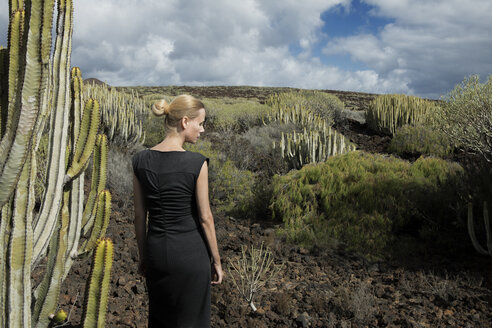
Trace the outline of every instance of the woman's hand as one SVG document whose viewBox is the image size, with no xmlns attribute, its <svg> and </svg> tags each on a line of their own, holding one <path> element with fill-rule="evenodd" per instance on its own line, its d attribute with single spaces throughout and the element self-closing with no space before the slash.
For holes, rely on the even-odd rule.
<svg viewBox="0 0 492 328">
<path fill-rule="evenodd" d="M 217 285 L 221 283 L 223 279 L 223 274 L 222 267 L 220 262 L 213 262 L 212 265 L 212 282 L 211 280 L 212 285 Z"/>
</svg>

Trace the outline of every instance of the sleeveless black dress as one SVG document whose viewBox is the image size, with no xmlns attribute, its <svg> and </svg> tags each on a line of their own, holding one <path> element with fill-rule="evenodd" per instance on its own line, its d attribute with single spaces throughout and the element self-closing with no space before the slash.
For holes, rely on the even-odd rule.
<svg viewBox="0 0 492 328">
<path fill-rule="evenodd" d="M 204 161 L 209 159 L 199 153 L 188 151 L 159 151 L 147 149 L 134 155 L 132 161 L 134 172 L 142 188 L 148 213 L 148 228 L 145 248 L 146 280 L 149 297 L 149 327 L 184 327 L 188 328 L 203 327 L 210 327 L 210 302 L 211 268 L 210 255 L 199 220 L 195 194 L 196 181 Z"/>
</svg>

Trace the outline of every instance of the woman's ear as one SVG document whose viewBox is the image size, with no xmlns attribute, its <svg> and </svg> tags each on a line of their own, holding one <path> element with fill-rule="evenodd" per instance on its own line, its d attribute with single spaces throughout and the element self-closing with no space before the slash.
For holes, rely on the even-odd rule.
<svg viewBox="0 0 492 328">
<path fill-rule="evenodd" d="M 187 126 L 189 122 L 189 118 L 186 116 L 185 116 L 181 119 L 181 123 L 182 129 L 185 129 Z"/>
</svg>

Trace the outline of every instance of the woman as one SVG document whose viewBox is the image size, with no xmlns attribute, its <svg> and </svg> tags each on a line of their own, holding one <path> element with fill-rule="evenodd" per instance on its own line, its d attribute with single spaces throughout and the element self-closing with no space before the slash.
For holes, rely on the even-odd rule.
<svg viewBox="0 0 492 328">
<path fill-rule="evenodd" d="M 195 143 L 204 129 L 206 112 L 203 103 L 190 95 L 180 95 L 169 104 L 162 100 L 153 105 L 153 110 L 156 115 L 166 115 L 165 122 L 167 133 L 164 140 L 152 148 L 141 151 L 133 156 L 134 184 L 135 228 L 140 260 L 139 272 L 145 276 L 149 297 L 149 327 L 210 327 L 210 286 L 222 283 L 223 274 L 216 239 L 214 221 L 210 208 L 208 193 L 208 158 L 199 153 L 183 150 L 184 142 Z"/>
</svg>

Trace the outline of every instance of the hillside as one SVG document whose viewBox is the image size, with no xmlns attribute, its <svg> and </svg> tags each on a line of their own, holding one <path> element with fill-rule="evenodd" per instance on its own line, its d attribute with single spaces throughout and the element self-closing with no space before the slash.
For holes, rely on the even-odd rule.
<svg viewBox="0 0 492 328">
<path fill-rule="evenodd" d="M 469 240 L 456 240 L 455 249 L 438 249 L 403 257 L 371 262 L 344 251 L 342 245 L 335 242 L 331 248 L 320 249 L 316 247 L 310 250 L 287 244 L 274 233 L 275 226 L 281 223 L 262 220 L 244 221 L 237 218 L 215 215 L 218 242 L 225 269 L 229 260 L 239 256 L 242 245 L 265 243 L 274 251 L 276 263 L 285 263 L 281 275 L 265 287 L 255 300 L 258 311 L 254 314 L 239 295 L 226 271 L 224 284 L 212 288 L 212 327 L 492 327 L 492 258 L 477 255 Z M 119 194 L 112 189 L 112 217 L 106 234 L 116 243 L 108 310 L 107 327 L 145 327 L 147 318 L 147 299 L 144 279 L 137 274 L 137 251 L 133 223 L 133 209 L 131 190 Z M 288 90 L 284 88 L 220 87 L 137 87 L 140 95 L 159 93 L 173 95 L 188 93 L 201 97 L 254 98 L 263 103 L 271 93 Z M 70 323 L 80 323 L 82 295 L 76 296 L 85 290 L 85 282 L 89 273 L 91 258 L 76 261 L 62 287 L 60 306 L 68 312 L 77 298 Z M 361 150 L 373 153 L 385 153 L 390 137 L 376 134 L 368 130 L 363 122 L 349 119 L 345 125 L 335 127 L 358 145 Z M 337 95 L 349 110 L 364 110 L 371 99 L 377 95 L 325 90 Z M 455 159 L 465 164 L 471 162 L 456 154 Z M 413 160 L 415 155 L 409 154 L 408 159 Z"/>
</svg>

